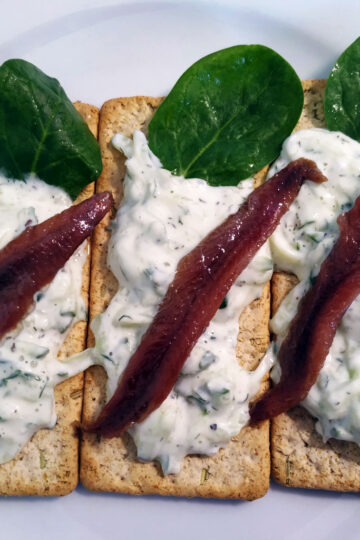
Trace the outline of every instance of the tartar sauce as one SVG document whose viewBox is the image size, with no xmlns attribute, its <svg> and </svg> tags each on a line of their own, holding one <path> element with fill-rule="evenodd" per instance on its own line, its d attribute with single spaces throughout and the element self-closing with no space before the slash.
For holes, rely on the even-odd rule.
<svg viewBox="0 0 360 540">
<path fill-rule="evenodd" d="M 114 393 L 119 378 L 153 318 L 173 278 L 179 260 L 193 248 L 230 214 L 235 212 L 253 189 L 253 180 L 242 181 L 238 187 L 211 187 L 204 180 L 178 177 L 161 168 L 160 162 L 150 151 L 144 134 L 136 131 L 132 141 L 119 133 L 114 138 L 112 144 L 127 156 L 127 170 L 124 185 L 124 198 L 112 227 L 112 234 L 109 246 L 108 264 L 119 282 L 119 289 L 105 312 L 93 321 L 92 328 L 96 338 L 96 347 L 82 354 L 91 363 L 103 364 L 108 374 L 107 399 Z M 198 341 L 186 362 L 171 394 L 144 422 L 135 425 L 130 431 L 137 447 L 139 460 L 159 460 L 164 473 L 175 473 L 180 470 L 182 458 L 188 454 L 214 454 L 239 432 L 249 419 L 248 409 L 249 399 L 257 393 L 262 378 L 270 367 L 268 358 L 253 373 L 243 369 L 236 358 L 236 351 L 239 314 L 250 302 L 261 295 L 264 284 L 271 278 L 273 268 L 269 247 L 266 243 L 232 287 L 215 316 Z"/>
<path fill-rule="evenodd" d="M 313 279 L 317 276 L 322 262 L 331 250 L 339 235 L 339 230 L 336 220 L 339 214 L 351 208 L 360 192 L 360 144 L 341 133 L 316 128 L 294 133 L 285 141 L 281 155 L 269 172 L 269 176 L 299 157 L 303 157 L 314 160 L 323 174 L 328 178 L 328 182 L 321 184 L 305 183 L 289 211 L 285 214 L 270 241 L 275 265 L 279 269 L 294 273 L 299 278 L 299 284 L 287 295 L 271 322 L 272 331 L 279 337 L 273 347 L 273 351 L 279 347 L 287 331 L 289 323 L 296 313 L 299 300 L 309 288 Z M 345 314 L 336 334 L 324 365 L 315 384 L 302 404 L 317 420 L 316 428 L 325 440 L 331 437 L 360 443 L 360 298 L 357 298 Z M 277 364 L 273 370 L 273 378 L 278 381 L 281 370 Z"/>
<path fill-rule="evenodd" d="M 57 274 L 49 286 L 35 294 L 33 309 L 19 324 L 0 341 L 0 464 L 13 458 L 38 429 L 53 427 L 56 421 L 53 386 L 85 369 L 89 364 L 83 360 L 64 362 L 57 359 L 58 352 L 72 324 L 85 317 L 85 308 L 81 295 L 82 269 L 86 256 L 84 247 L 80 247 Z M 0 175 L 0 249 L 24 230 L 27 226 L 34 225 L 65 209 L 71 205 L 71 199 L 63 190 L 47 184 L 35 178 L 29 178 L 26 182 L 10 180 Z"/>
</svg>

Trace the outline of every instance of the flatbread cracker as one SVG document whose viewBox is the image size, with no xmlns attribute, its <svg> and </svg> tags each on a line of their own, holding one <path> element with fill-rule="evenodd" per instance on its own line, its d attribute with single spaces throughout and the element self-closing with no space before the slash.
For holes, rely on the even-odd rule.
<svg viewBox="0 0 360 540">
<path fill-rule="evenodd" d="M 80 477 L 84 486 L 91 490 L 146 494 L 152 493 L 165 495 L 255 499 L 264 495 L 269 487 L 269 423 L 265 422 L 255 428 L 247 427 L 214 457 L 191 456 L 184 459 L 180 474 L 163 476 L 158 463 L 140 463 L 136 458 L 136 451 L 131 438 L 126 434 L 120 438 L 104 439 L 92 434 L 84 434 L 82 439 Z M 130 136 L 135 129 L 145 129 L 161 99 L 145 97 L 111 99 L 103 105 L 100 113 L 99 138 L 103 159 L 103 172 L 96 185 L 96 191 L 110 190 L 113 194 L 118 208 L 122 194 L 122 182 L 125 172 L 125 158 L 111 146 L 111 138 L 119 130 Z M 246 308 L 239 319 L 240 329 L 237 353 L 240 361 L 249 369 L 255 369 L 269 344 L 268 322 L 269 318 L 269 287 L 265 286 L 262 297 Z M 93 236 L 90 299 L 90 319 L 104 311 L 117 289 L 117 281 L 106 266 L 107 246 L 110 234 L 107 229 L 110 219 L 109 215 L 97 228 Z M 92 367 L 86 372 L 83 420 L 86 424 L 97 416 L 105 401 L 106 374 L 101 367 Z M 88 346 L 93 346 L 93 337 L 89 336 Z M 264 381 L 263 390 L 268 385 Z"/>
<path fill-rule="evenodd" d="M 55 388 L 55 399 L 58 418 L 56 425 L 53 429 L 43 429 L 37 432 L 26 445 L 16 458 L 0 466 L 0 495 L 32 495 L 43 496 L 50 495 L 57 496 L 69 494 L 76 486 L 78 482 L 78 466 L 79 442 L 78 437 L 73 426 L 74 422 L 79 422 L 81 414 L 83 386 L 83 374 L 80 374 L 62 383 Z M 65 358 L 84 349 L 86 341 L 87 325 L 86 321 L 80 321 L 73 327 L 59 353 L 59 358 Z M 93 134 L 97 137 L 97 131 L 99 112 L 97 108 L 93 106 L 78 102 L 74 105 L 89 126 Z M 82 294 L 87 306 L 88 302 L 90 265 L 88 259 L 83 270 Z M 94 183 L 86 187 L 78 197 L 77 202 L 90 197 L 94 191 Z"/>
<path fill-rule="evenodd" d="M 279 415 L 272 423 L 271 436 L 272 474 L 276 481 L 287 486 L 344 491 L 360 491 L 360 448 L 357 444 L 331 439 L 325 444 L 315 429 L 315 422 L 309 413 L 302 407 L 296 407 L 287 413 Z M 323 94 L 325 86 L 325 80 L 308 80 L 303 83 L 305 94 L 305 103 L 303 113 L 295 130 L 313 127 L 325 127 L 323 108 Z M 282 273 L 278 273 L 273 275 L 272 286 L 272 311 L 276 312 L 282 300 L 297 282 L 297 277 Z"/>
</svg>

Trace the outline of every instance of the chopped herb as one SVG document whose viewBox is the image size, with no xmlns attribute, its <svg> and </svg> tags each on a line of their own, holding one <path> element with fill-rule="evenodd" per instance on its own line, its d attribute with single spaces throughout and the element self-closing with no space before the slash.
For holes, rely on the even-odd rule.
<svg viewBox="0 0 360 540">
<path fill-rule="evenodd" d="M 66 317 L 68 316 L 74 318 L 76 314 L 75 311 L 71 310 L 67 310 L 69 311 L 61 311 L 60 314 L 62 316 L 66 316 Z"/>
<path fill-rule="evenodd" d="M 219 390 L 215 390 L 211 389 L 207 386 L 206 388 L 210 395 L 215 396 L 219 396 L 228 394 L 231 391 L 227 388 L 222 388 Z"/>
<path fill-rule="evenodd" d="M 128 277 L 125 272 L 122 265 L 119 264 L 119 267 L 121 272 L 123 276 L 126 281 L 129 281 Z"/>
<path fill-rule="evenodd" d="M 203 398 L 196 392 L 195 393 L 186 397 L 187 401 L 196 405 L 200 408 L 203 413 L 204 414 L 208 414 L 207 405 L 208 407 L 209 401 Z"/>
<path fill-rule="evenodd" d="M 21 370 L 15 370 L 13 373 L 6 377 L 0 380 L 0 387 L 6 386 L 8 381 L 12 379 L 16 378 L 21 375 Z"/>
<path fill-rule="evenodd" d="M 273 270 L 273 263 L 272 259 L 268 257 L 264 257 L 263 260 L 262 272 L 263 271 L 265 272 Z"/>
<path fill-rule="evenodd" d="M 43 386 L 39 394 L 39 399 L 41 398 L 45 389 L 47 385 L 48 377 L 47 380 Z"/>
<path fill-rule="evenodd" d="M 101 354 L 102 357 L 108 361 L 109 361 L 113 364 L 114 364 L 114 360 L 109 356 L 105 354 Z"/>
<path fill-rule="evenodd" d="M 41 379 L 41 377 L 35 374 L 27 372 L 23 372 L 25 373 L 20 373 L 21 378 L 22 377 L 26 380 L 31 380 L 40 381 Z"/>
<path fill-rule="evenodd" d="M 42 450 L 40 450 L 40 469 L 44 469 L 46 467 L 47 461 L 45 458 L 45 452 Z"/>
<path fill-rule="evenodd" d="M 145 276 L 150 278 L 151 277 L 153 273 L 153 269 L 151 268 L 146 268 L 144 271 Z"/>
<path fill-rule="evenodd" d="M 319 242 L 320 244 L 320 240 L 319 239 L 315 237 L 315 235 L 310 234 L 306 234 L 306 237 L 310 240 L 318 244 Z"/>
<path fill-rule="evenodd" d="M 323 390 L 327 388 L 329 381 L 329 377 L 327 374 L 320 372 L 318 380 L 318 385 L 321 390 Z"/>
<path fill-rule="evenodd" d="M 249 397 L 249 393 L 247 393 L 244 399 L 237 402 L 238 404 L 242 404 L 247 402 L 250 396 Z"/>
<path fill-rule="evenodd" d="M 132 320 L 132 317 L 128 315 L 125 314 L 121 316 L 120 317 L 118 320 L 118 322 L 120 322 L 125 318 Z"/>
<path fill-rule="evenodd" d="M 315 221 L 313 220 L 309 221 L 308 221 L 304 223 L 300 226 L 299 225 L 298 230 L 300 230 L 311 224 L 315 223 Z"/>
<path fill-rule="evenodd" d="M 289 485 L 290 483 L 291 467 L 291 463 L 289 459 L 289 456 L 287 456 L 286 461 L 286 485 Z"/>
<path fill-rule="evenodd" d="M 341 212 L 345 212 L 351 209 L 352 205 L 352 203 L 350 202 L 348 202 L 341 205 Z"/>
<path fill-rule="evenodd" d="M 353 379 L 357 376 L 358 372 L 356 369 L 350 368 L 349 371 L 349 375 L 350 379 Z"/>
<path fill-rule="evenodd" d="M 59 329 L 60 334 L 63 334 L 68 330 L 72 323 L 72 320 L 70 320 L 69 323 Z"/>
<path fill-rule="evenodd" d="M 206 351 L 202 357 L 199 363 L 199 369 L 202 370 L 206 369 L 207 368 L 216 361 L 216 356 L 212 353 L 210 351 Z"/>
<path fill-rule="evenodd" d="M 42 351 L 37 354 L 35 354 L 35 358 L 38 359 L 44 358 L 49 352 L 49 348 L 45 348 L 44 346 L 43 351 Z"/>
<path fill-rule="evenodd" d="M 204 468 L 203 468 L 201 472 L 201 479 L 200 481 L 201 485 L 209 478 L 210 474 L 208 470 Z"/>
<path fill-rule="evenodd" d="M 11 380 L 20 377 L 24 379 L 25 380 L 31 380 L 40 381 L 41 377 L 37 375 L 27 372 L 23 372 L 20 370 L 16 370 L 8 376 L 0 380 L 0 387 L 6 386 L 9 380 Z"/>
<path fill-rule="evenodd" d="M 227 297 L 225 297 L 220 306 L 219 309 L 225 309 L 227 307 L 228 303 Z"/>
</svg>

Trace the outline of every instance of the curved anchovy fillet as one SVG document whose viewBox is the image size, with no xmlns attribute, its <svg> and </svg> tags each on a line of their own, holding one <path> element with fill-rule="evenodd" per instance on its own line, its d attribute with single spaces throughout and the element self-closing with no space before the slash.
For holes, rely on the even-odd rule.
<svg viewBox="0 0 360 540">
<path fill-rule="evenodd" d="M 88 431 L 95 431 L 109 437 L 119 435 L 132 424 L 143 420 L 164 401 L 174 385 L 184 363 L 198 339 L 218 309 L 232 284 L 274 230 L 282 216 L 295 198 L 303 182 L 308 179 L 318 183 L 326 180 L 312 161 L 300 159 L 290 164 L 262 186 L 258 187 L 236 213 L 231 215 L 179 262 L 175 277 L 166 294 L 152 323 L 143 337 L 139 347 L 132 356 L 121 378 L 116 392 L 95 421 L 84 428 Z"/>
<path fill-rule="evenodd" d="M 73 206 L 37 225 L 26 228 L 20 235 L 6 245 L 0 252 L 0 339 L 7 332 L 15 327 L 18 323 L 27 313 L 32 304 L 34 294 L 51 281 L 77 248 L 92 232 L 97 224 L 111 208 L 113 201 L 111 194 L 107 192 L 97 194 L 77 205 Z"/>
<path fill-rule="evenodd" d="M 281 377 L 279 383 L 271 389 L 257 402 L 253 406 L 250 413 L 252 423 L 276 416 L 295 406 L 305 398 L 310 389 L 316 381 L 331 346 L 337 328 L 345 312 L 360 292 L 360 198 L 358 198 L 353 208 L 348 212 L 339 216 L 338 223 L 340 230 L 340 237 L 330 253 L 323 263 L 315 283 L 302 300 L 297 313 L 290 326 L 288 333 L 281 346 L 277 357 L 281 367 Z"/>
</svg>

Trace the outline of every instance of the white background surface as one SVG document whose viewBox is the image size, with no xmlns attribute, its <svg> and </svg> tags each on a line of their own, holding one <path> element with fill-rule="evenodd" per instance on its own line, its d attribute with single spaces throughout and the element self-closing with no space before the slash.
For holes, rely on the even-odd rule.
<svg viewBox="0 0 360 540">
<path fill-rule="evenodd" d="M 11 57 L 22 57 L 35 63 L 49 74 L 59 78 L 70 98 L 100 105 L 108 98 L 135 94 L 162 95 L 170 89 L 180 74 L 194 61 L 203 55 L 223 47 L 246 43 L 260 43 L 272 47 L 292 64 L 301 78 L 326 77 L 337 56 L 360 34 L 360 3 L 356 0 L 307 0 L 199 1 L 195 2 L 94 0 L 0 0 L 0 63 Z M 223 538 L 278 540 L 359 538 L 359 497 L 355 495 L 288 489 L 273 485 L 265 498 L 253 502 L 211 501 L 101 494 L 90 493 L 81 487 L 65 498 L 51 499 L 9 498 L 0 500 L 1 539 L 20 540 L 122 539 L 127 540 Z"/>
</svg>

